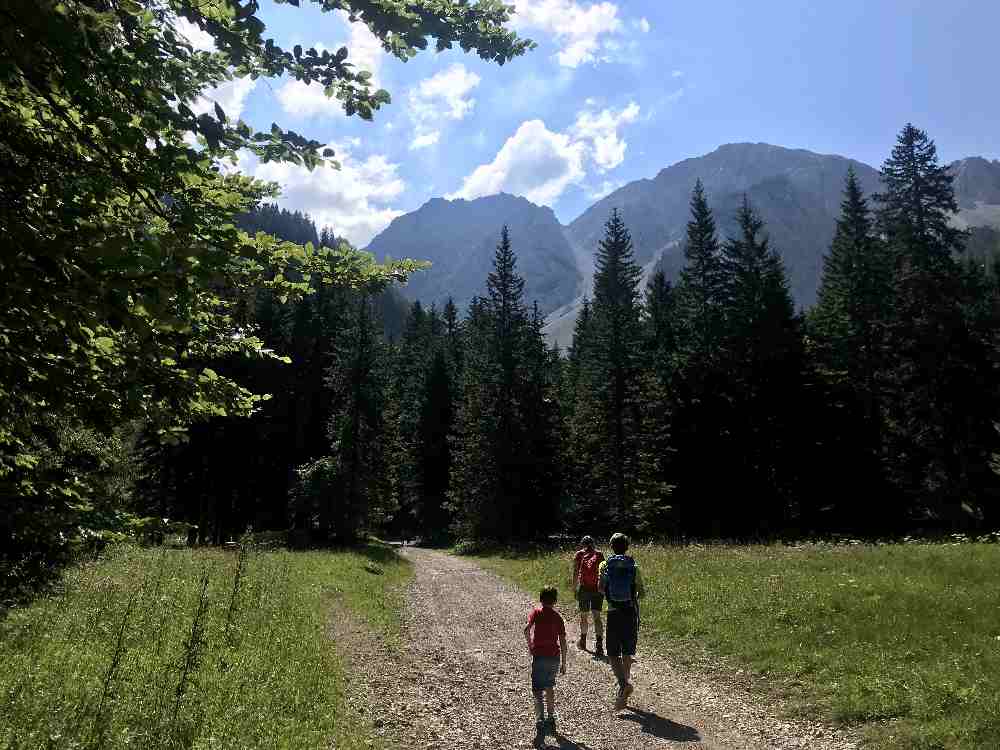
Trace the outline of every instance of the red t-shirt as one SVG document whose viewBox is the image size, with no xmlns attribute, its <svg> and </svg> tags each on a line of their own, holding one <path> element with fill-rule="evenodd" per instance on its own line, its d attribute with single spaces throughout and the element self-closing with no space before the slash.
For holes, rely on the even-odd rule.
<svg viewBox="0 0 1000 750">
<path fill-rule="evenodd" d="M 581 586 L 590 591 L 598 591 L 598 573 L 600 563 L 605 559 L 603 554 L 596 549 L 589 552 L 585 548 L 577 551 L 575 558 L 575 568 L 578 572 Z"/>
<path fill-rule="evenodd" d="M 538 606 L 530 613 L 528 619 L 528 624 L 533 626 L 531 642 L 531 652 L 533 656 L 542 656 L 555 657 L 560 655 L 559 636 L 565 636 L 566 632 L 563 618 L 555 609 Z"/>
</svg>

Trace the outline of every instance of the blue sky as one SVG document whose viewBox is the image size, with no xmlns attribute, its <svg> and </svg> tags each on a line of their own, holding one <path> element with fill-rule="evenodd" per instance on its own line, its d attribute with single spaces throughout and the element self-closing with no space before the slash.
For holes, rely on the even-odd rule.
<svg viewBox="0 0 1000 750">
<path fill-rule="evenodd" d="M 246 170 L 284 185 L 283 205 L 304 210 L 362 246 L 394 217 L 438 196 L 471 198 L 504 190 L 552 207 L 567 224 L 602 194 L 688 157 L 702 155 L 729 141 L 758 141 L 854 157 L 877 167 L 890 152 L 897 132 L 908 120 L 929 132 L 945 162 L 973 154 L 1000 159 L 999 3 L 992 0 L 842 0 L 835 3 L 782 0 L 757 2 L 677 2 L 673 0 L 516 0 L 515 29 L 538 42 L 538 49 L 500 68 L 460 51 L 422 53 L 405 64 L 383 53 L 366 28 L 303 1 L 301 8 L 265 4 L 262 14 L 270 35 L 284 46 L 349 46 L 350 60 L 369 70 L 394 99 L 371 123 L 347 117 L 317 89 L 281 80 L 231 82 L 212 96 L 257 128 L 275 122 L 336 147 L 344 167 L 310 172 L 288 166 L 245 164 Z"/>
</svg>

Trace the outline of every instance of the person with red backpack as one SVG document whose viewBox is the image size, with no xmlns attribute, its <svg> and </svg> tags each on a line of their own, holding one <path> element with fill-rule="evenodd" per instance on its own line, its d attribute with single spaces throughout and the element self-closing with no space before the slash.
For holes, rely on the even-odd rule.
<svg viewBox="0 0 1000 750">
<path fill-rule="evenodd" d="M 599 566 L 605 559 L 603 553 L 595 548 L 594 539 L 588 535 L 582 538 L 583 547 L 575 553 L 573 567 L 573 587 L 576 592 L 580 611 L 580 637 L 577 644 L 580 649 L 586 649 L 588 628 L 588 614 L 592 612 L 596 639 L 594 652 L 597 657 L 604 657 L 603 642 L 603 625 L 601 617 L 604 596 L 598 591 Z"/>
<path fill-rule="evenodd" d="M 630 681 L 632 662 L 636 652 L 639 621 L 639 611 L 638 600 L 644 596 L 645 592 L 638 565 L 634 559 L 626 554 L 630 545 L 629 537 L 616 532 L 609 541 L 615 554 L 599 565 L 599 590 L 608 600 L 607 631 L 607 656 L 619 685 L 615 706 L 616 710 L 625 708 L 629 697 L 634 689 Z"/>
</svg>

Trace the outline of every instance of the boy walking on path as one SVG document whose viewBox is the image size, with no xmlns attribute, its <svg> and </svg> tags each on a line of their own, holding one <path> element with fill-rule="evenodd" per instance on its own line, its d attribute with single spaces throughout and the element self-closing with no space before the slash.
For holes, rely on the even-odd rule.
<svg viewBox="0 0 1000 750">
<path fill-rule="evenodd" d="M 638 565 L 632 557 L 628 556 L 629 538 L 622 533 L 615 533 L 611 538 L 611 547 L 615 554 L 599 565 L 599 589 L 608 599 L 607 632 L 607 655 L 619 684 L 619 688 L 615 704 L 616 711 L 626 707 L 628 698 L 634 689 L 630 682 L 632 662 L 636 651 L 639 619 L 638 600 L 645 595 L 644 587 Z"/>
<path fill-rule="evenodd" d="M 603 643 L 603 624 L 601 618 L 604 597 L 598 589 L 599 566 L 605 560 L 603 553 L 595 549 L 594 539 L 588 535 L 582 538 L 582 548 L 576 552 L 573 565 L 573 585 L 579 603 L 580 617 L 580 637 L 577 644 L 580 649 L 586 649 L 588 629 L 588 613 L 593 613 L 595 636 L 595 656 L 600 657 L 604 656 Z"/>
<path fill-rule="evenodd" d="M 536 740 L 543 738 L 547 730 L 555 735 L 556 729 L 555 698 L 554 691 L 557 670 L 565 676 L 566 670 L 565 662 L 567 651 L 565 624 L 562 617 L 554 608 L 557 598 L 557 591 L 553 586 L 540 590 L 540 606 L 533 609 L 529 616 L 524 632 L 528 648 L 533 657 L 531 677 L 536 719 Z M 544 714 L 544 708 L 548 709 L 548 719 Z M 546 703 L 543 708 L 543 692 Z"/>
</svg>

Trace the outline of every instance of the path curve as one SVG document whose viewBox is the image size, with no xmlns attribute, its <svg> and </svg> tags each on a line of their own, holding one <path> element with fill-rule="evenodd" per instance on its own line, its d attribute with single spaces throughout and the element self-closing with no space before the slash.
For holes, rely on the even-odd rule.
<svg viewBox="0 0 1000 750">
<path fill-rule="evenodd" d="M 858 746 L 847 734 L 822 725 L 777 718 L 760 700 L 710 677 L 679 669 L 642 642 L 633 674 L 636 689 L 628 710 L 615 712 L 612 707 L 616 684 L 607 664 L 574 647 L 578 629 L 573 600 L 560 602 L 570 644 L 567 674 L 559 679 L 557 690 L 558 736 L 538 746 L 534 742 L 534 719 L 529 681 L 530 661 L 521 631 L 535 598 L 468 559 L 420 548 L 406 548 L 401 553 L 413 562 L 416 575 L 407 592 L 401 648 L 390 649 L 363 626 L 337 613 L 332 630 L 339 650 L 350 659 L 351 700 L 356 710 L 367 715 L 388 748 L 500 750 L 539 747 L 585 750 L 637 750 L 641 748 L 675 748 L 715 750 L 792 750 L 852 750 Z"/>
</svg>

